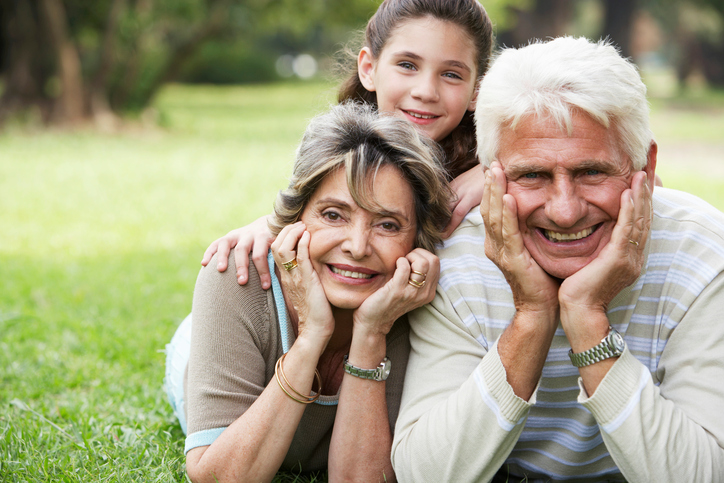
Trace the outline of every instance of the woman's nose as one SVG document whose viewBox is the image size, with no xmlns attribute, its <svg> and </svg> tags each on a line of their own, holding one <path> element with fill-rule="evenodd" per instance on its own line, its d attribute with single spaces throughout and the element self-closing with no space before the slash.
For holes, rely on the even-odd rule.
<svg viewBox="0 0 724 483">
<path fill-rule="evenodd" d="M 350 254 L 353 259 L 360 259 L 369 255 L 371 251 L 370 240 L 371 235 L 369 227 L 358 224 L 353 224 L 348 230 L 344 241 L 342 245 L 342 250 Z"/>
</svg>

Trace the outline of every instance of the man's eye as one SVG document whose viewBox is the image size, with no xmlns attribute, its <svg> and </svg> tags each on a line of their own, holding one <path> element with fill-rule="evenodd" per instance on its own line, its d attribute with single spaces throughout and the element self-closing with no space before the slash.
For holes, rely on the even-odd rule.
<svg viewBox="0 0 724 483">
<path fill-rule="evenodd" d="M 591 176 L 597 175 L 601 173 L 599 170 L 591 169 L 585 172 L 586 175 Z"/>
<path fill-rule="evenodd" d="M 533 179 L 538 178 L 538 173 L 527 173 L 522 177 L 529 179 Z"/>
</svg>

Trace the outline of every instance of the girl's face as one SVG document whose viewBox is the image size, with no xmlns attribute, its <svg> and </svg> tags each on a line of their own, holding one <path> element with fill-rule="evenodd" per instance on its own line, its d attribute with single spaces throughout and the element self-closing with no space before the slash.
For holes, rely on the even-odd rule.
<svg viewBox="0 0 724 483">
<path fill-rule="evenodd" d="M 466 110 L 474 111 L 477 79 L 475 47 L 468 34 L 455 24 L 430 17 L 407 20 L 398 26 L 390 37 L 378 58 L 373 57 L 368 47 L 363 48 L 358 57 L 358 72 L 364 88 L 375 93 L 380 111 L 392 113 L 396 116 L 407 119 L 437 142 L 441 141 L 459 125 Z"/>
</svg>

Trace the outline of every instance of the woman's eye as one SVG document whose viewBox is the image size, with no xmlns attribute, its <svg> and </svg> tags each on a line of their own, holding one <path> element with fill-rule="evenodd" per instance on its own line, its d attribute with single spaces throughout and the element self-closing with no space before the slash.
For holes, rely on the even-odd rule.
<svg viewBox="0 0 724 483">
<path fill-rule="evenodd" d="M 399 231 L 399 227 L 396 223 L 390 222 L 383 222 L 381 225 L 382 228 L 387 231 Z"/>
<path fill-rule="evenodd" d="M 330 221 L 336 221 L 340 219 L 340 214 L 332 211 L 327 211 L 322 214 L 323 217 Z"/>
</svg>

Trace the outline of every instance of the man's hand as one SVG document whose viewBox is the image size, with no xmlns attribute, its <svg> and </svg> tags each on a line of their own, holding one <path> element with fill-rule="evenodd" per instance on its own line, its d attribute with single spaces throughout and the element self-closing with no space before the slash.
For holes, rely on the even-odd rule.
<svg viewBox="0 0 724 483">
<path fill-rule="evenodd" d="M 486 256 L 502 271 L 512 290 L 517 311 L 531 311 L 535 312 L 557 310 L 559 284 L 536 263 L 524 245 L 518 222 L 516 201 L 512 195 L 507 194 L 507 181 L 501 165 L 494 161 L 486 172 L 485 188 L 480 208 L 486 229 L 485 248 Z"/>
<path fill-rule="evenodd" d="M 608 305 L 619 292 L 636 281 L 641 274 L 645 258 L 644 252 L 652 221 L 653 212 L 652 197 L 645 172 L 638 172 L 633 177 L 631 187 L 621 194 L 619 216 L 609 242 L 595 259 L 563 282 L 559 292 L 559 298 L 561 313 L 561 323 L 574 352 L 579 353 L 596 346 L 607 333 L 609 324 L 606 313 Z M 581 374 L 588 394 L 592 395 L 614 361 L 606 360 L 581 369 Z"/>
<path fill-rule="evenodd" d="M 541 269 L 525 247 L 519 228 L 516 202 L 512 195 L 507 194 L 507 180 L 500 164 L 494 161 L 487 171 L 481 211 L 486 231 L 485 248 L 486 256 L 498 266 L 505 276 L 512 290 L 516 311 L 514 318 L 502 335 L 498 343 L 498 350 L 508 382 L 517 396 L 525 400 L 529 400 L 538 382 L 557 325 L 558 305 L 558 282 Z"/>
</svg>

